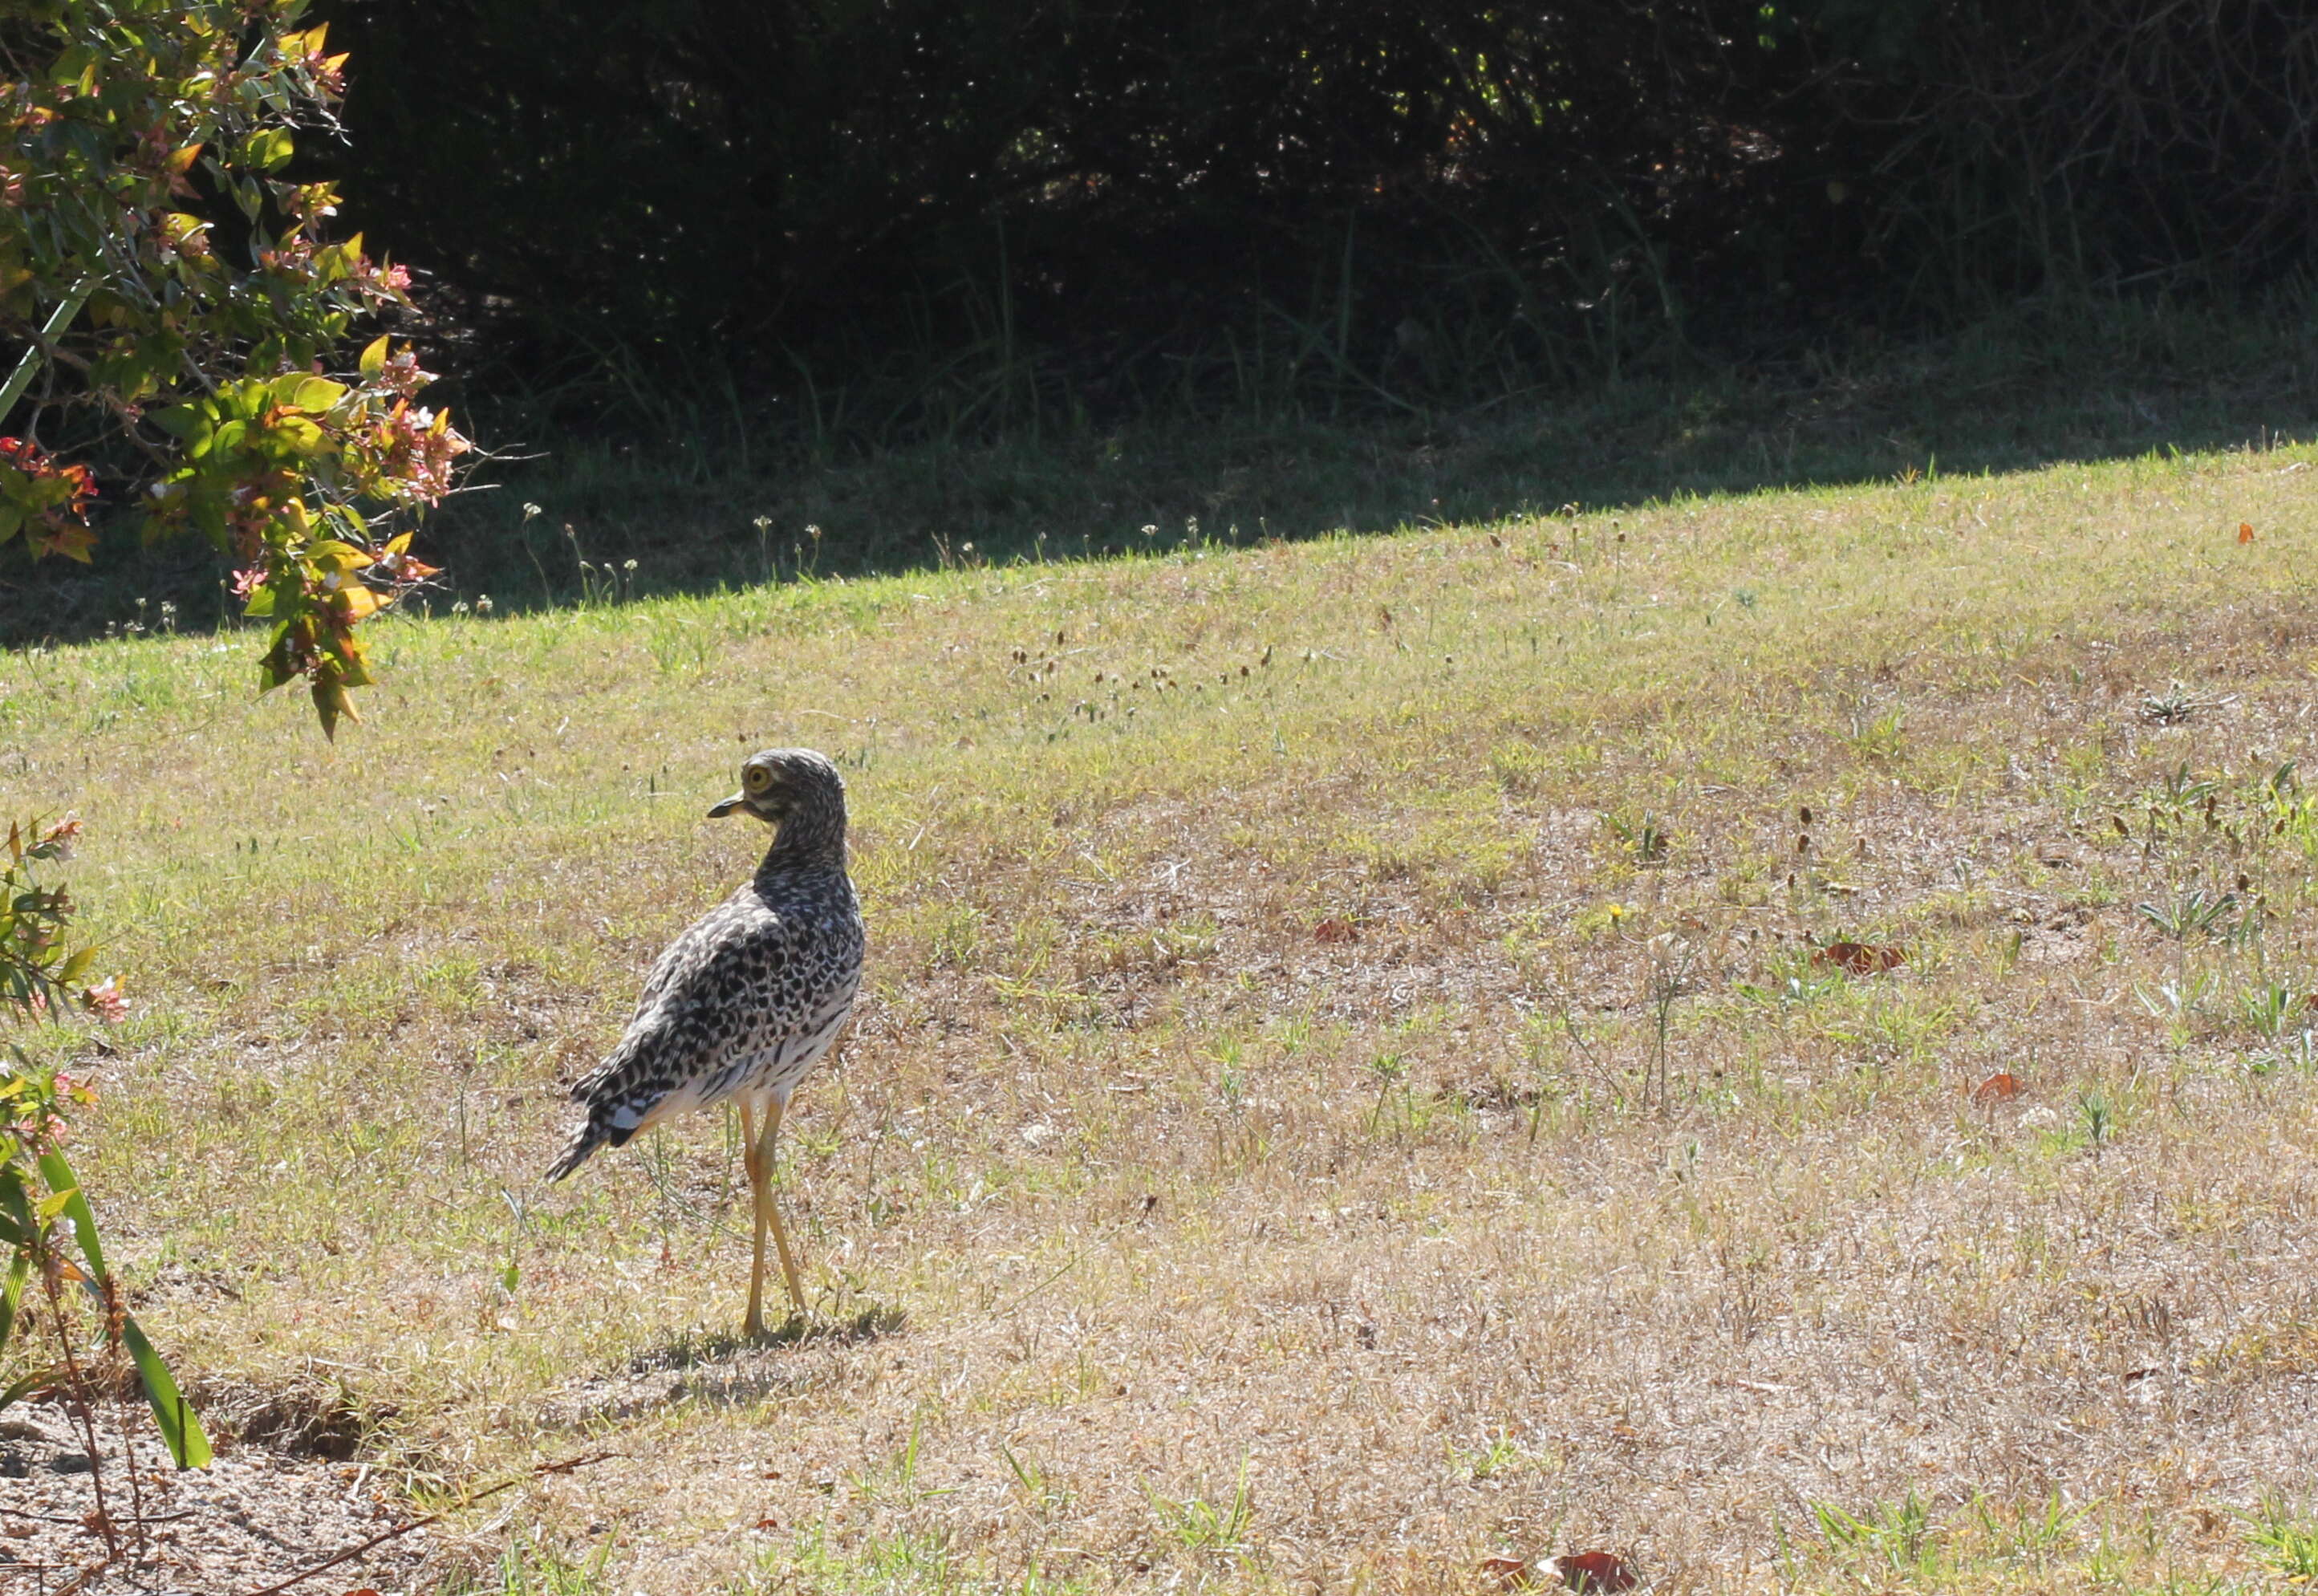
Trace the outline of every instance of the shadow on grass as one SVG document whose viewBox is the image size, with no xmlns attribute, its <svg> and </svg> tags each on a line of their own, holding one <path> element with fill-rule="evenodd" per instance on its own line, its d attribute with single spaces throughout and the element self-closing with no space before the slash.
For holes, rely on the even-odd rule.
<svg viewBox="0 0 2318 1596">
<path fill-rule="evenodd" d="M 2269 444 L 2318 429 L 2318 300 L 2283 294 L 2251 310 L 2191 310 L 2134 303 L 2031 305 L 1937 342 L 1895 347 L 1862 333 L 1848 350 L 1745 373 L 1723 371 L 1339 425 L 1295 415 L 1166 416 L 972 445 L 919 444 L 744 471 L 733 440 L 683 438 L 659 449 L 597 438 L 557 438 L 516 415 L 485 419 L 484 435 L 539 458 L 490 467 L 420 535 L 449 585 L 423 602 L 436 611 L 490 595 L 495 614 L 818 577 L 1056 560 L 1536 517 L 1575 505 L 1599 513 L 1682 497 L 2011 471 L 2066 462 Z M 231 621 L 218 560 L 193 542 L 141 551 L 126 528 L 112 528 L 94 568 L 0 557 L 0 646 L 80 640 L 139 625 L 205 631 Z"/>
<path fill-rule="evenodd" d="M 840 1346 L 864 1343 L 901 1333 L 908 1327 L 905 1311 L 893 1305 L 872 1304 L 837 1318 L 795 1314 L 759 1338 L 705 1331 L 682 1331 L 662 1344 L 635 1354 L 628 1362 L 629 1373 L 639 1375 L 694 1369 L 730 1362 L 751 1353 L 823 1343 Z"/>
<path fill-rule="evenodd" d="M 759 1340 L 718 1332 L 684 1331 L 633 1355 L 620 1370 L 587 1379 L 545 1403 L 540 1414 L 543 1421 L 556 1428 L 580 1429 L 597 1422 L 616 1422 L 687 1404 L 739 1408 L 808 1391 L 828 1378 L 825 1367 L 813 1361 L 798 1362 L 786 1355 L 815 1345 L 837 1348 L 866 1344 L 903 1332 L 907 1315 L 898 1307 L 872 1304 L 839 1318 L 794 1316 Z"/>
</svg>

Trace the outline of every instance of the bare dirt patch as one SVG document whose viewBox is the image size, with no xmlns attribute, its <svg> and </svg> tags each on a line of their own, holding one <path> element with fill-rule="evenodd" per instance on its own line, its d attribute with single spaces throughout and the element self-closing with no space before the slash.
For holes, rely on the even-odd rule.
<svg viewBox="0 0 2318 1596">
<path fill-rule="evenodd" d="M 364 1466 L 245 1444 L 220 1442 L 214 1464 L 201 1470 L 177 1470 L 148 1431 L 135 1437 L 133 1483 L 119 1427 L 103 1421 L 97 1427 L 104 1508 L 117 1538 L 117 1551 L 108 1546 L 85 1436 L 61 1405 L 25 1403 L 0 1414 L 0 1596 L 215 1595 L 264 1590 L 402 1522 Z M 399 1538 L 300 1589 L 333 1592 L 373 1588 L 384 1595 L 433 1588 L 421 1577 L 431 1547 L 424 1529 Z"/>
</svg>

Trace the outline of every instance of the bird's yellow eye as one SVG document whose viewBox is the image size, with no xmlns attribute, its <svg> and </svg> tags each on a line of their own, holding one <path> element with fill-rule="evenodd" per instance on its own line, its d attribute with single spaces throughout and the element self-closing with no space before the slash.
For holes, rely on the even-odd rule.
<svg viewBox="0 0 2318 1596">
<path fill-rule="evenodd" d="M 769 785 L 771 781 L 771 773 L 763 767 L 750 766 L 744 773 L 744 785 L 751 793 L 760 793 Z"/>
</svg>

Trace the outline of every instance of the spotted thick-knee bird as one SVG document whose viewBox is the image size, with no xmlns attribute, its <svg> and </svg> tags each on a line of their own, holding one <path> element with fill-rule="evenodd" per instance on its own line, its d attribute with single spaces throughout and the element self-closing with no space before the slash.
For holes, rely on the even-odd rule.
<svg viewBox="0 0 2318 1596">
<path fill-rule="evenodd" d="M 771 846 L 750 880 L 678 936 L 652 967 L 624 1036 L 602 1063 L 571 1089 L 586 1116 L 548 1174 L 554 1180 L 569 1175 L 600 1145 L 620 1146 L 639 1132 L 681 1112 L 733 1098 L 739 1107 L 754 1208 L 752 1273 L 745 1333 L 761 1335 L 766 1233 L 771 1231 L 792 1301 L 800 1314 L 807 1311 L 795 1260 L 770 1190 L 775 1139 L 792 1091 L 830 1047 L 851 1012 L 863 964 L 865 936 L 856 895 L 847 873 L 845 785 L 834 764 L 813 749 L 788 749 L 760 751 L 743 763 L 741 791 L 709 808 L 711 819 L 743 811 L 775 827 Z"/>
</svg>

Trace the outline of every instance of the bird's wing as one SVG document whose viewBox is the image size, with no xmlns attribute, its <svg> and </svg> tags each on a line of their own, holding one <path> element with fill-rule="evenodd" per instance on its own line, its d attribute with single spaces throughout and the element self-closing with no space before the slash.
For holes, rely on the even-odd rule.
<svg viewBox="0 0 2318 1596">
<path fill-rule="evenodd" d="M 664 952 L 648 978 L 636 1011 L 621 1040 L 597 1068 L 574 1086 L 571 1096 L 588 1111 L 585 1134 L 617 1147 L 650 1120 L 719 1099 L 732 1090 L 766 1041 L 774 1019 L 773 1000 L 797 959 L 798 922 L 736 898 L 696 922 Z"/>
</svg>

